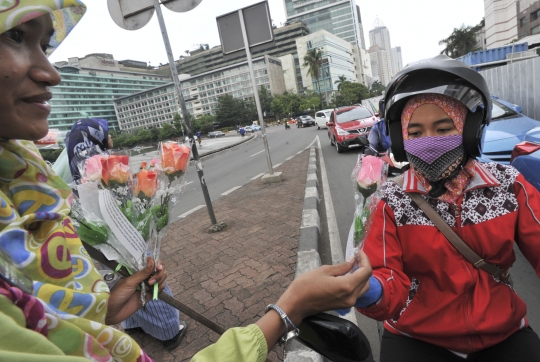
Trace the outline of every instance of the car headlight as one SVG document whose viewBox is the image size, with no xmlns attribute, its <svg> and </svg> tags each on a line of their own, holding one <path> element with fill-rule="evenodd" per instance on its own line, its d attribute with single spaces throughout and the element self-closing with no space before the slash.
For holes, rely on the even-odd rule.
<svg viewBox="0 0 540 362">
<path fill-rule="evenodd" d="M 346 131 L 342 129 L 338 128 L 336 128 L 337 134 L 341 136 L 346 136 L 350 134 Z"/>
</svg>

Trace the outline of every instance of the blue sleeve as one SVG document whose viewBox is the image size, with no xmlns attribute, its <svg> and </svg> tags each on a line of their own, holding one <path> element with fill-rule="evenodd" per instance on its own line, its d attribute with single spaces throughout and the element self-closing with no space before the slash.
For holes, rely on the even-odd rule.
<svg viewBox="0 0 540 362">
<path fill-rule="evenodd" d="M 370 289 L 355 302 L 355 307 L 360 308 L 366 308 L 376 303 L 381 298 L 382 294 L 382 287 L 379 281 L 375 277 L 371 276 L 369 282 L 370 280 Z"/>
</svg>

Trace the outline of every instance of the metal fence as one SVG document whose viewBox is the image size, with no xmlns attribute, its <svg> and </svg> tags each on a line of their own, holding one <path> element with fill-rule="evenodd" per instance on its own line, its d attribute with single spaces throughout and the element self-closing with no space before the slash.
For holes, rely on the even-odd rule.
<svg viewBox="0 0 540 362">
<path fill-rule="evenodd" d="M 508 101 L 521 106 L 525 115 L 534 119 L 540 120 L 540 102 L 535 101 L 540 97 L 540 57 L 531 59 L 518 61 L 511 64 L 482 71 L 479 72 L 485 79 L 489 87 L 491 94 L 499 97 L 500 99 Z"/>
</svg>

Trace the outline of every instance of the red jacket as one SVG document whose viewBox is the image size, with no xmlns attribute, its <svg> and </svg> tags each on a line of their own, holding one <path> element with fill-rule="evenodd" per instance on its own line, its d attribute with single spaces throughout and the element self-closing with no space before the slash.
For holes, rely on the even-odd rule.
<svg viewBox="0 0 540 362">
<path fill-rule="evenodd" d="M 540 277 L 540 193 L 514 168 L 494 163 L 476 165 L 476 176 L 455 205 L 430 198 L 411 170 L 405 172 L 403 189 L 394 182 L 387 182 L 383 199 L 378 206 L 364 249 L 371 261 L 374 276 L 381 282 L 383 289 L 382 299 L 374 306 L 359 311 L 369 317 L 385 321 L 385 328 L 395 334 L 402 334 L 458 352 L 467 354 L 493 346 L 528 324 L 525 317 L 527 310 L 525 303 L 510 286 L 496 279 L 490 274 L 473 266 L 443 235 L 406 193 L 420 192 L 453 229 L 473 250 L 487 261 L 506 270 L 517 260 L 513 249 L 515 241 Z"/>
</svg>

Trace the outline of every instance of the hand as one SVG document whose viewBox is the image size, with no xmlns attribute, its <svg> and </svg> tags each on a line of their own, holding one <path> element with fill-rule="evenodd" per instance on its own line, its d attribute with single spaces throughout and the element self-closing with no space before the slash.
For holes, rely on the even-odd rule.
<svg viewBox="0 0 540 362">
<path fill-rule="evenodd" d="M 346 274 L 352 270 L 355 264 L 353 260 L 338 265 L 324 266 L 304 274 L 295 280 L 278 300 L 277 304 L 288 316 L 297 327 L 304 318 L 310 315 L 325 311 L 352 307 L 360 296 L 369 290 L 369 281 L 372 271 L 367 255 L 361 250 L 357 257 L 358 269 L 350 274 Z M 284 324 L 278 314 L 272 310 L 267 313 L 256 323 L 264 334 L 269 351 L 275 345 L 285 332 Z"/>
<path fill-rule="evenodd" d="M 307 316 L 325 311 L 352 307 L 360 296 L 369 290 L 369 281 L 372 271 L 369 259 L 364 252 L 360 251 L 357 259 L 358 269 L 351 273 L 346 274 L 354 268 L 354 260 L 337 265 L 327 265 L 304 274 L 295 280 L 280 298 L 277 303 L 288 315 L 292 322 L 297 325 Z"/>
<path fill-rule="evenodd" d="M 127 318 L 140 309 L 141 305 L 140 297 L 140 291 L 137 291 L 137 287 L 144 281 L 148 279 L 148 285 L 152 286 L 158 282 L 160 292 L 165 288 L 164 282 L 167 276 L 166 270 L 159 259 L 155 274 L 154 271 L 154 260 L 151 258 L 147 258 L 147 267 L 127 278 L 123 278 L 118 281 L 111 290 L 111 292 L 108 304 L 108 309 L 105 323 L 109 325 L 119 323 Z M 146 300 L 149 301 L 152 297 L 151 287 L 147 287 L 147 291 Z"/>
</svg>

